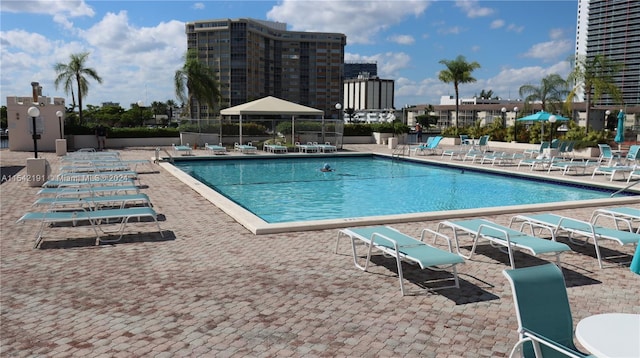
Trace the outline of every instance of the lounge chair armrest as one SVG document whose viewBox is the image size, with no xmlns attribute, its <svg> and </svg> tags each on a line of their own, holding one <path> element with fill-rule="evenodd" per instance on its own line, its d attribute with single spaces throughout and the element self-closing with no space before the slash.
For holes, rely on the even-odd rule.
<svg viewBox="0 0 640 358">
<path fill-rule="evenodd" d="M 447 244 L 449 252 L 453 252 L 452 247 L 451 241 L 449 237 L 443 234 L 427 228 L 424 228 L 421 233 L 420 237 L 420 241 L 424 242 L 426 232 L 427 233 L 433 234 L 433 243 L 435 244 L 437 238 L 441 238 L 445 240 Z"/>
<path fill-rule="evenodd" d="M 370 244 L 375 247 L 375 243 L 378 242 L 383 241 L 387 241 L 392 244 L 395 250 L 398 251 L 398 246 L 397 241 L 390 238 L 389 237 L 379 233 L 374 233 L 371 235 Z"/>
<path fill-rule="evenodd" d="M 584 358 L 590 356 L 583 353 L 561 344 L 546 337 L 535 332 L 522 328 L 520 333 L 525 337 L 518 343 L 528 340 L 532 342 L 536 356 L 537 357 L 542 357 L 539 344 L 542 344 L 555 350 L 562 353 L 568 357 L 577 358 Z"/>
</svg>

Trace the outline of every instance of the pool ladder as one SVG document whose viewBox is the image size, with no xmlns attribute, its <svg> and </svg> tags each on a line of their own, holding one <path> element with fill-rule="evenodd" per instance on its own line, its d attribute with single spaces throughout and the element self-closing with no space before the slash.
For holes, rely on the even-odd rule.
<svg viewBox="0 0 640 358">
<path fill-rule="evenodd" d="M 169 160 L 169 162 L 173 163 L 174 161 L 172 155 L 164 148 L 156 147 L 155 152 L 155 158 L 154 162 L 157 164 L 158 163 L 163 159 L 161 158 L 160 157 L 160 151 L 162 151 L 168 156 Z"/>
<path fill-rule="evenodd" d="M 400 144 L 396 146 L 392 153 L 392 158 L 399 158 L 402 156 L 408 156 L 410 155 L 410 151 L 408 146 L 404 144 Z M 406 150 L 406 155 L 405 153 Z"/>
</svg>

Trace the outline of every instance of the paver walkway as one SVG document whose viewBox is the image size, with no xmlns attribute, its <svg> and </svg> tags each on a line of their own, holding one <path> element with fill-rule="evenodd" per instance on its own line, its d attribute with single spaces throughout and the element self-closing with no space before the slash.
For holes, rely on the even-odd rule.
<svg viewBox="0 0 640 358">
<path fill-rule="evenodd" d="M 508 256 L 489 246 L 481 246 L 476 256 L 460 266 L 461 288 L 405 297 L 400 296 L 393 259 L 376 258 L 368 274 L 354 268 L 348 242 L 344 240 L 338 255 L 333 253 L 337 230 L 329 230 L 255 236 L 165 171 L 142 174 L 142 183 L 159 215 L 166 237 L 163 241 L 152 225 L 132 223 L 122 243 L 92 246 L 91 232 L 76 228 L 52 228 L 40 250 L 32 248 L 38 225 L 14 223 L 21 215 L 30 210 L 37 190 L 19 179 L 26 169 L 0 186 L 0 344 L 0 356 L 95 357 L 276 357 L 380 357 L 506 357 L 517 340 L 517 325 L 510 290 L 501 270 L 508 268 Z M 585 316 L 605 312 L 640 313 L 640 276 L 633 275 L 625 264 L 600 270 L 591 244 L 563 256 L 563 266 L 575 324 Z M 0 151 L 1 166 L 24 166 L 30 153 Z M 424 279 L 434 277 L 433 272 L 420 273 L 406 265 L 406 288 L 416 290 Z M 438 223 L 428 221 L 392 225 L 405 233 L 417 235 L 424 226 L 435 229 Z M 629 261 L 634 249 L 605 243 L 603 254 L 620 254 Z M 154 150 L 137 148 L 121 151 L 125 159 L 151 158 Z M 558 212 L 575 218 L 590 219 L 592 207 Z M 515 263 L 520 267 L 546 262 L 519 252 Z M 61 160 L 52 153 L 43 153 L 56 171 Z M 512 215 L 499 215 L 486 217 L 506 225 Z M 351 146 L 350 150 L 384 150 L 383 146 Z"/>
</svg>

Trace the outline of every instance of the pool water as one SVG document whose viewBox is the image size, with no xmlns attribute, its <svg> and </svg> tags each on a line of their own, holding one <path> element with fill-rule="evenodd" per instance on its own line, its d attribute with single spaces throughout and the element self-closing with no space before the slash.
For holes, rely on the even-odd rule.
<svg viewBox="0 0 640 358">
<path fill-rule="evenodd" d="M 354 218 L 400 214 L 532 204 L 607 198 L 611 191 L 522 179 L 515 177 L 413 162 L 394 160 L 377 156 L 356 157 L 251 159 L 203 161 L 178 161 L 175 165 L 190 175 L 248 210 L 268 223 Z M 320 170 L 326 162 L 335 170 L 325 173 Z"/>
</svg>

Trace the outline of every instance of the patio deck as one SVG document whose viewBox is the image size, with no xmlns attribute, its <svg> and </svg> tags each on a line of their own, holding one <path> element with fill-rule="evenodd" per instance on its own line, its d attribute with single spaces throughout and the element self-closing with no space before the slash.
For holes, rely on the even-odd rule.
<svg viewBox="0 0 640 358">
<path fill-rule="evenodd" d="M 256 236 L 159 166 L 159 172 L 140 174 L 146 187 L 141 191 L 148 194 L 159 216 L 165 239 L 153 231 L 126 235 L 120 243 L 95 246 L 90 229 L 66 228 L 50 229 L 41 249 L 32 249 L 37 225 L 14 223 L 31 207 L 37 190 L 19 179 L 24 170 L 0 185 L 0 306 L 0 354 L 4 356 L 163 357 L 186 356 L 300 356 L 506 357 L 518 338 L 511 291 L 501 271 L 509 267 L 508 256 L 489 246 L 479 246 L 478 254 L 459 267 L 461 287 L 423 295 L 401 297 L 392 259 L 375 258 L 368 274 L 354 268 L 347 240 L 342 241 L 339 254 L 333 254 L 338 229 L 332 229 Z M 575 324 L 586 316 L 606 312 L 639 313 L 640 277 L 630 273 L 628 264 L 599 270 L 592 244 L 582 247 L 571 246 L 576 252 L 563 255 L 563 267 Z M 406 288 L 416 290 L 423 280 L 439 275 L 405 267 Z M 23 166 L 32 153 L 0 151 L 2 167 Z M 393 224 L 399 231 L 418 236 L 422 227 L 436 228 L 438 220 Z M 155 154 L 153 148 L 132 148 L 121 151 L 123 159 L 149 159 Z M 603 243 L 603 254 L 621 254 L 623 260 L 630 260 L 634 248 Z M 594 208 L 559 209 L 557 213 L 588 220 Z M 515 258 L 517 267 L 535 265 L 546 261 L 519 252 Z M 345 145 L 346 150 L 392 153 L 381 145 Z M 57 172 L 61 160 L 52 153 L 41 153 Z M 479 216 L 507 225 L 511 214 Z M 206 155 L 204 150 L 194 150 L 194 155 Z M 589 175 L 577 179 L 592 182 Z M 55 240 L 69 235 L 73 240 Z"/>
</svg>

